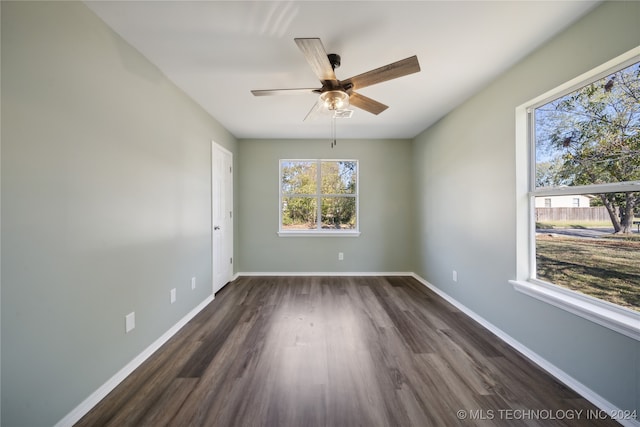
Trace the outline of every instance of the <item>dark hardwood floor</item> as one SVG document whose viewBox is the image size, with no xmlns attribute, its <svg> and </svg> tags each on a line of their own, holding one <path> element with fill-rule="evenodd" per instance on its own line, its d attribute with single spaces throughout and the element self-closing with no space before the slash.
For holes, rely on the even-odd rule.
<svg viewBox="0 0 640 427">
<path fill-rule="evenodd" d="M 218 293 L 216 299 L 75 425 L 80 426 L 332 426 L 456 426 L 460 425 L 507 426 L 601 426 L 618 425 L 613 420 L 597 420 L 598 409 L 521 356 L 521 355 L 411 277 L 241 277 Z"/>
</svg>

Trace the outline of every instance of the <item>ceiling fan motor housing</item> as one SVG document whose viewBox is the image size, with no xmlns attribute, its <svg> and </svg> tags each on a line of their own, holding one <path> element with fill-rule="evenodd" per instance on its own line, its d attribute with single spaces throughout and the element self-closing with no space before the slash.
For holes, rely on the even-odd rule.
<svg viewBox="0 0 640 427">
<path fill-rule="evenodd" d="M 338 54 L 334 54 L 332 53 L 327 55 L 330 63 L 334 71 L 337 68 L 339 68 L 341 64 L 341 58 Z"/>
</svg>

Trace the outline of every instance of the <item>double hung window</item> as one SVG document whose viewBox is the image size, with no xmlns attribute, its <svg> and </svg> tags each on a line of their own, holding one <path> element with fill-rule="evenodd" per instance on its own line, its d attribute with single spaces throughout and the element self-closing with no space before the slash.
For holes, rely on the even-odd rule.
<svg viewBox="0 0 640 427">
<path fill-rule="evenodd" d="M 517 113 L 519 134 L 519 185 L 519 258 L 518 279 L 512 282 L 517 289 L 640 340 L 640 165 L 640 57 L 636 48 L 632 54 L 628 54 L 521 107 Z"/>
<path fill-rule="evenodd" d="M 312 234 L 335 235 L 356 235 L 358 231 L 358 160 L 296 160 L 282 159 L 280 164 L 279 235 L 307 235 Z"/>
</svg>

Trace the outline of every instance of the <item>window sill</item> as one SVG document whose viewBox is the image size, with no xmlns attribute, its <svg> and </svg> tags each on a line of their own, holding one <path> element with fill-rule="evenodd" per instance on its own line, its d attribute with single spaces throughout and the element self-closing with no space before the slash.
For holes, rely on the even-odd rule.
<svg viewBox="0 0 640 427">
<path fill-rule="evenodd" d="M 528 281 L 510 280 L 515 290 L 548 303 L 625 335 L 636 340 L 640 341 L 640 314 L 604 301 L 555 286 L 541 281 L 533 280 Z"/>
<path fill-rule="evenodd" d="M 303 231 L 280 231 L 277 233 L 279 237 L 311 237 L 309 236 L 318 237 L 358 237 L 360 234 L 360 232 L 356 230 L 342 231 L 323 231 L 305 230 Z"/>
</svg>

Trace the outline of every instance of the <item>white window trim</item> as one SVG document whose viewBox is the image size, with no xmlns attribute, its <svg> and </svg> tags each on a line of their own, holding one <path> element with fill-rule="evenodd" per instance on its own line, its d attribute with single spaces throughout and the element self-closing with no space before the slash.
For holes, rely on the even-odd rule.
<svg viewBox="0 0 640 427">
<path fill-rule="evenodd" d="M 640 50 L 639 46 L 564 84 L 516 108 L 515 114 L 516 122 L 516 213 L 517 217 L 516 242 L 516 279 L 509 281 L 515 290 L 589 320 L 634 339 L 640 341 L 640 313 L 599 299 L 533 278 L 535 270 L 535 254 L 534 197 L 543 195 L 588 194 L 613 190 L 620 191 L 620 184 L 594 185 L 577 188 L 565 187 L 550 188 L 534 192 L 530 191 L 530 182 L 535 177 L 529 161 L 533 148 L 529 141 L 529 128 L 530 112 L 532 108 L 584 86 L 585 81 L 598 79 L 608 75 L 612 68 L 630 65 L 638 60 Z M 638 191 L 640 183 L 630 182 L 623 185 L 629 185 L 630 191 Z"/>
<path fill-rule="evenodd" d="M 280 237 L 356 237 L 360 236 L 359 201 L 360 165 L 358 159 L 280 159 L 278 165 L 279 169 L 278 190 L 279 195 L 278 204 L 278 230 L 277 235 Z M 356 200 L 356 229 L 347 229 L 340 231 L 333 229 L 295 230 L 282 230 L 282 200 L 283 196 L 282 189 L 282 161 L 295 162 L 356 162 L 356 187 L 355 194 L 342 194 L 334 195 L 330 194 L 322 195 L 315 194 L 311 196 L 322 197 L 354 197 Z M 321 168 L 318 168 L 318 181 L 320 178 Z M 312 195 L 300 195 L 307 197 Z M 297 196 L 295 194 L 286 196 Z"/>
<path fill-rule="evenodd" d="M 280 237 L 357 237 L 360 235 L 360 231 L 348 230 L 343 231 L 325 230 L 304 230 L 300 231 L 290 230 L 281 230 L 276 234 Z"/>
</svg>

